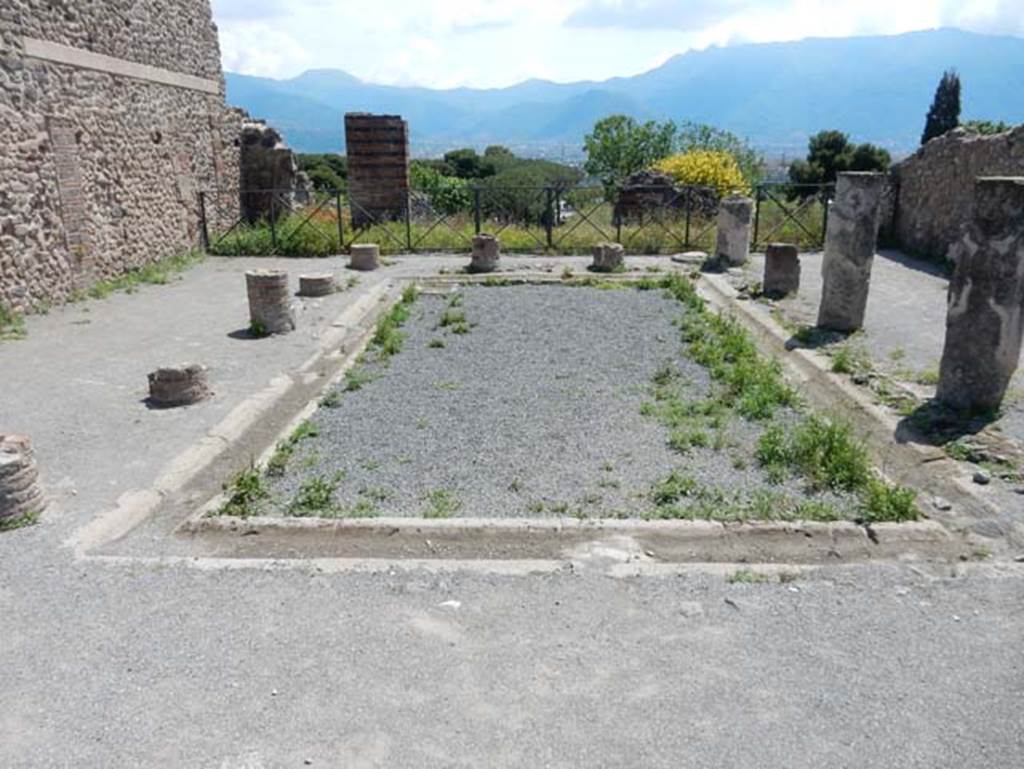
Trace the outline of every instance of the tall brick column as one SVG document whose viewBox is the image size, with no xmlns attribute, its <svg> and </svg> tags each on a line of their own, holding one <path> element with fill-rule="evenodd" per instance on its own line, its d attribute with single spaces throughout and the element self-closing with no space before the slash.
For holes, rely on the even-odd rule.
<svg viewBox="0 0 1024 769">
<path fill-rule="evenodd" d="M 350 113 L 345 116 L 346 147 L 348 167 L 348 185 L 352 208 L 352 224 L 357 228 L 371 225 L 376 222 L 396 220 L 404 217 L 409 187 L 409 144 L 407 123 L 399 116 Z"/>
<path fill-rule="evenodd" d="M 819 327 L 844 332 L 851 332 L 863 327 L 872 265 L 877 241 L 879 206 L 886 178 L 884 174 L 865 172 L 846 172 L 838 175 L 835 199 L 830 209 L 822 271 L 824 282 L 818 320 Z"/>
<path fill-rule="evenodd" d="M 1024 329 L 1024 177 L 982 177 L 977 180 L 972 222 L 965 226 L 962 239 L 952 250 L 957 265 L 949 287 L 946 335 L 937 394 L 940 401 L 959 410 L 981 411 L 999 408 L 1018 363 Z"/>
</svg>

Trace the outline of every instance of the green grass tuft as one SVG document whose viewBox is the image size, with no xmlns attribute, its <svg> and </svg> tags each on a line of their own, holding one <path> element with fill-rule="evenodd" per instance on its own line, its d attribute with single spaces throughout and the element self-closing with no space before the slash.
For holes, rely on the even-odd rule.
<svg viewBox="0 0 1024 769">
<path fill-rule="evenodd" d="M 445 489 L 437 489 L 429 492 L 425 495 L 425 499 L 427 506 L 423 513 L 423 517 L 430 519 L 449 518 L 456 514 L 462 507 L 462 502 L 458 500 L 452 491 Z"/>
</svg>

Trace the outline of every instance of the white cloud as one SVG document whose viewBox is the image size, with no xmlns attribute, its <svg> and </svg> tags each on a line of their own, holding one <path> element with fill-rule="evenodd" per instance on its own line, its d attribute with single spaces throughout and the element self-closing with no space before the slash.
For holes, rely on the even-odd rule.
<svg viewBox="0 0 1024 769">
<path fill-rule="evenodd" d="M 501 86 L 536 77 L 565 81 L 631 75 L 651 68 L 672 54 L 710 45 L 791 40 L 812 36 L 838 36 L 897 33 L 940 26 L 958 26 L 979 31 L 1024 35 L 1024 19 L 1019 0 L 213 0 L 215 18 L 219 22 L 225 68 L 233 71 L 275 77 L 291 77 L 311 67 L 336 67 L 369 81 L 447 87 L 460 85 Z"/>
</svg>

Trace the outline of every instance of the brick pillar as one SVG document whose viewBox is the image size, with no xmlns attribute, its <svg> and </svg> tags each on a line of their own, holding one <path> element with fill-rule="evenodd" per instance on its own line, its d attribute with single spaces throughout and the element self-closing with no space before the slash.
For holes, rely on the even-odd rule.
<svg viewBox="0 0 1024 769">
<path fill-rule="evenodd" d="M 957 264 L 949 287 L 946 335 L 937 394 L 938 400 L 957 409 L 976 411 L 994 410 L 999 407 L 1018 364 L 1024 328 L 1024 177 L 985 177 L 977 179 L 972 221 L 965 226 L 962 239 L 952 250 Z"/>
<path fill-rule="evenodd" d="M 884 174 L 864 172 L 839 173 L 834 201 L 830 209 L 822 271 L 824 281 L 818 320 L 819 327 L 842 332 L 852 332 L 863 326 L 873 260 L 877 239 L 879 206 L 886 178 Z"/>
<path fill-rule="evenodd" d="M 348 163 L 348 186 L 352 209 L 352 224 L 357 228 L 370 226 L 375 222 L 398 220 L 404 217 L 409 187 L 409 143 L 407 123 L 399 116 L 350 113 L 345 115 L 346 148 Z"/>
<path fill-rule="evenodd" d="M 206 399 L 212 395 L 208 380 L 208 368 L 199 364 L 184 364 L 179 367 L 167 367 L 158 369 L 148 375 L 149 389 L 149 400 L 152 405 L 159 408 L 169 408 L 194 404 Z"/>
<path fill-rule="evenodd" d="M 295 329 L 295 321 L 292 311 L 288 283 L 288 273 L 283 270 L 259 269 L 246 272 L 247 289 L 250 312 L 250 321 L 252 332 L 259 334 L 277 334 L 290 332 Z"/>
<path fill-rule="evenodd" d="M 0 435 L 0 520 L 21 518 L 25 516 L 37 514 L 45 508 L 46 501 L 38 482 L 38 473 L 32 448 L 28 438 L 20 435 Z"/>
</svg>

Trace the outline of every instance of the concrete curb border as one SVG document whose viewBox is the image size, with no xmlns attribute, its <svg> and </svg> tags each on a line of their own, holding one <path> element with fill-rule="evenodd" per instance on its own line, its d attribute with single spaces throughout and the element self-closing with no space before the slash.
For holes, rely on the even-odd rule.
<svg viewBox="0 0 1024 769">
<path fill-rule="evenodd" d="M 331 519 L 192 517 L 178 531 L 216 543 L 239 557 L 278 557 L 301 550 L 315 557 L 354 559 L 398 558 L 428 560 L 563 561 L 609 554 L 614 558 L 626 554 L 641 560 L 668 564 L 695 563 L 782 563 L 799 564 L 852 563 L 894 558 L 911 553 L 924 558 L 953 559 L 970 555 L 966 544 L 937 522 L 930 521 L 862 527 L 852 522 L 764 522 L 730 523 L 702 520 L 651 521 L 640 519 L 511 518 L 423 519 L 411 518 Z"/>
</svg>

